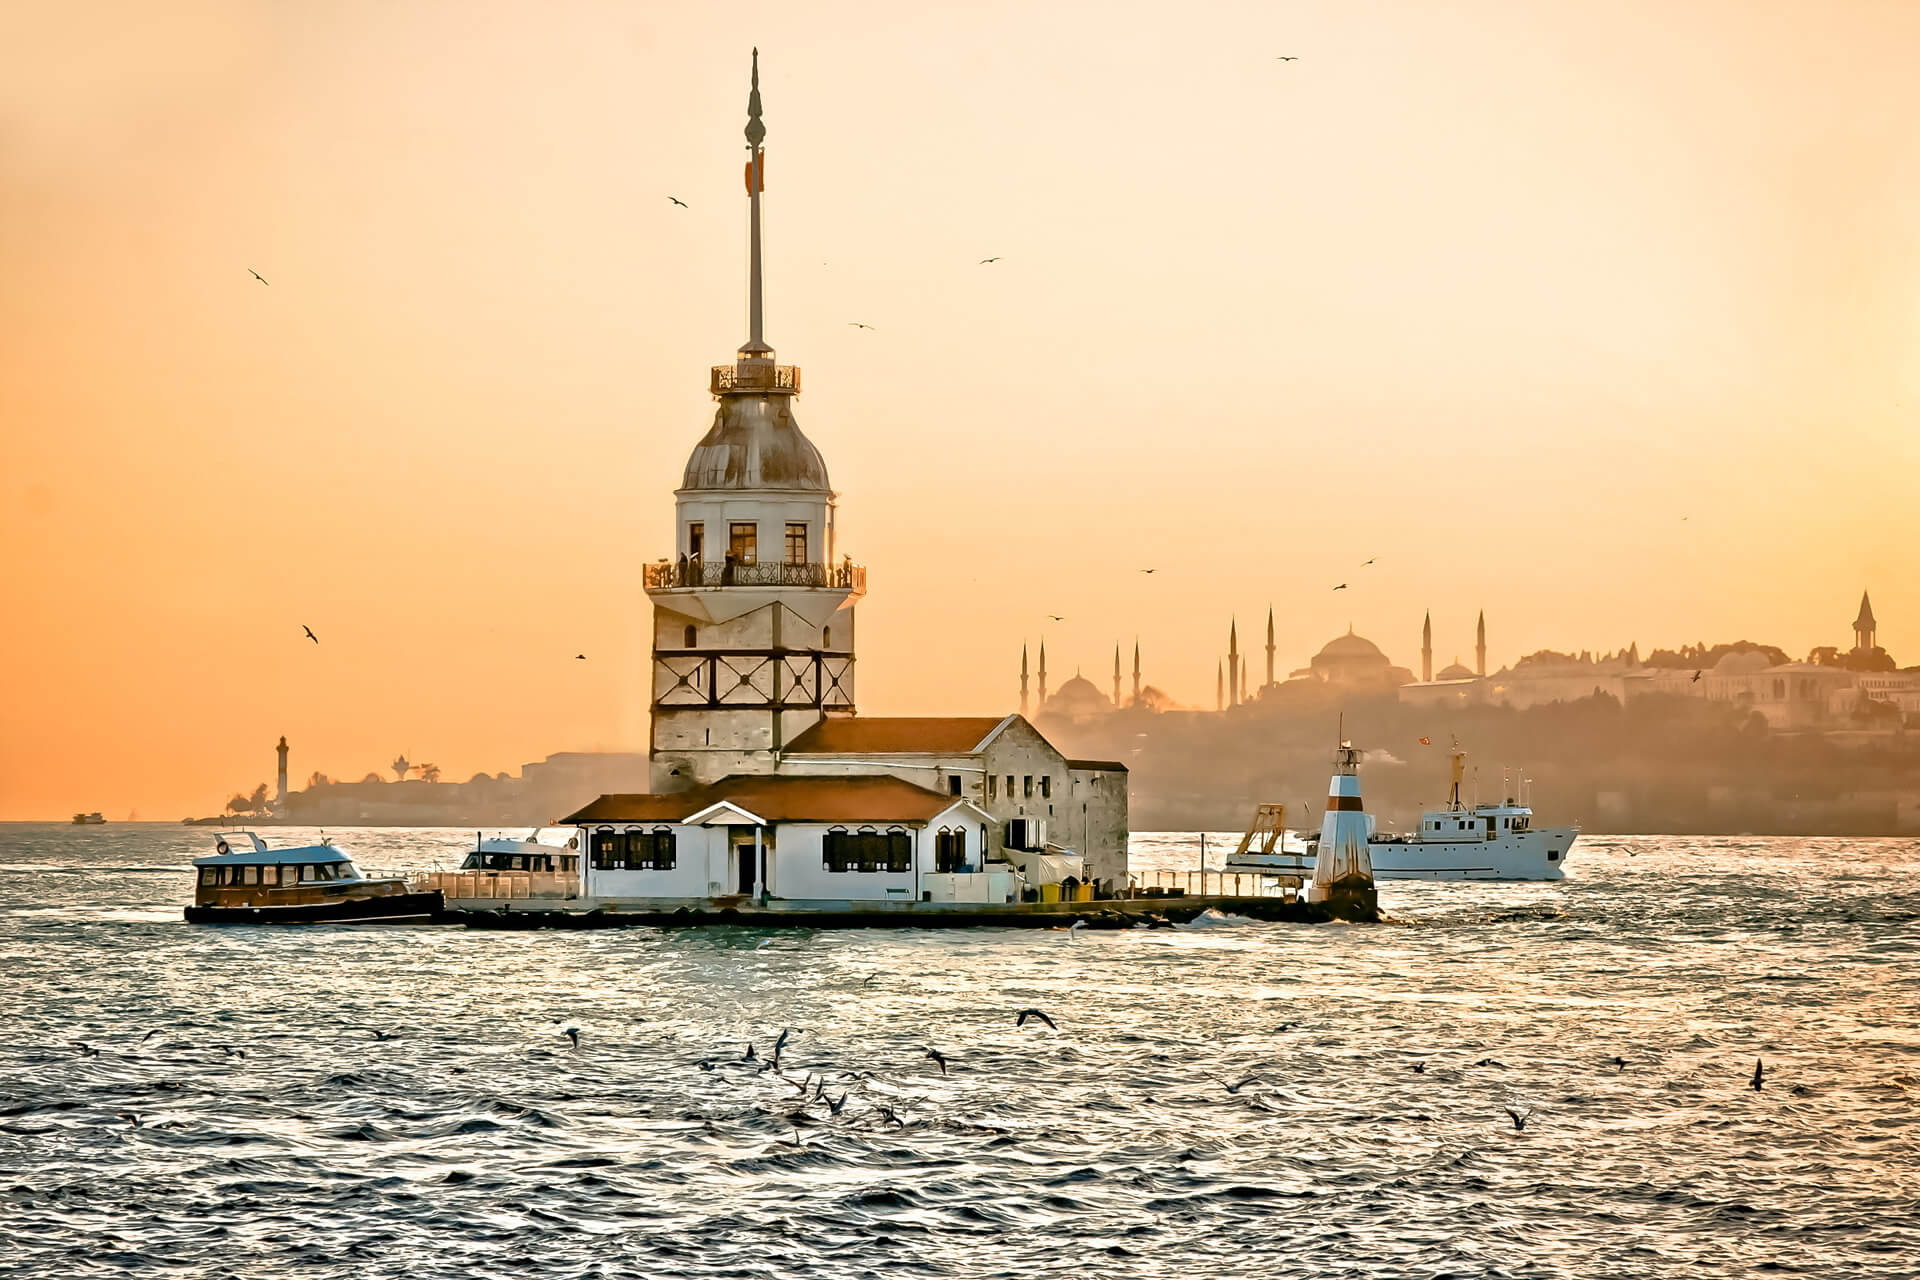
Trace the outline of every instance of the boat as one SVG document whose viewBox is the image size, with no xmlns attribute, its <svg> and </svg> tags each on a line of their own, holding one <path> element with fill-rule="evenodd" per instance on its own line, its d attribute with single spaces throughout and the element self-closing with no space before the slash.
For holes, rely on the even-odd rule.
<svg viewBox="0 0 1920 1280">
<path fill-rule="evenodd" d="M 90 813 L 75 813 L 71 820 L 73 825 L 103 825 L 107 821 L 101 812 L 95 811 Z"/>
<path fill-rule="evenodd" d="M 1375 880 L 1466 880 L 1555 881 L 1564 879 L 1565 860 L 1580 831 L 1576 825 L 1535 827 L 1532 807 L 1511 796 L 1496 804 L 1465 804 L 1460 797 L 1466 753 L 1455 746 L 1451 752 L 1452 780 L 1448 806 L 1423 813 L 1418 829 L 1400 835 L 1376 832 L 1370 814 L 1367 819 L 1368 845 Z M 1262 805 L 1238 850 L 1226 860 L 1225 870 L 1285 876 L 1311 875 L 1316 860 L 1318 836 L 1309 836 L 1289 846 L 1284 838 L 1274 838 L 1272 832 L 1283 829 L 1284 805 Z"/>
<path fill-rule="evenodd" d="M 578 838 L 571 838 L 564 847 L 538 843 L 539 832 L 537 828 L 524 840 L 501 836 L 485 838 L 476 833 L 475 849 L 465 856 L 459 867 L 460 872 L 518 872 L 560 874 L 577 878 L 579 869 Z"/>
<path fill-rule="evenodd" d="M 364 878 L 346 852 L 323 838 L 318 844 L 272 849 L 253 831 L 233 831 L 216 834 L 214 855 L 194 860 L 196 884 L 194 905 L 185 909 L 185 920 L 194 923 L 283 924 L 329 922 L 415 922 L 437 919 L 443 911 L 442 895 L 437 891 L 413 891 L 402 877 Z"/>
</svg>

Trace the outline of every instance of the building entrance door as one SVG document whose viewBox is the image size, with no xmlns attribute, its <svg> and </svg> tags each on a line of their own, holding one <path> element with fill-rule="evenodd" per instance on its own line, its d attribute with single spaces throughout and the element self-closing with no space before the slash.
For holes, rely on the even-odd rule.
<svg viewBox="0 0 1920 1280">
<path fill-rule="evenodd" d="M 754 893 L 756 876 L 756 851 L 753 835 L 747 835 L 734 837 L 734 859 L 736 870 L 736 892 L 742 894 Z"/>
</svg>

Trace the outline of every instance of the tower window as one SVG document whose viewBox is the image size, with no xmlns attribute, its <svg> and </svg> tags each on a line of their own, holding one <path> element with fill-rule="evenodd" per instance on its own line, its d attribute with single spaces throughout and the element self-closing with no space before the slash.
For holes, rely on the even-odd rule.
<svg viewBox="0 0 1920 1280">
<path fill-rule="evenodd" d="M 832 643 L 832 636 L 831 627 L 823 627 L 822 638 L 822 649 L 831 649 Z"/>
<path fill-rule="evenodd" d="M 1034 787 L 1034 779 L 1032 775 L 1023 775 L 1023 798 L 1032 798 Z"/>
<path fill-rule="evenodd" d="M 690 522 L 688 526 L 688 545 L 687 554 L 690 559 L 703 559 L 704 547 L 704 522 Z"/>
<path fill-rule="evenodd" d="M 997 775 L 986 775 L 987 791 L 987 798 L 989 802 L 996 800 L 998 788 L 997 781 Z"/>
<path fill-rule="evenodd" d="M 1050 775 L 1042 775 L 1040 778 L 1040 793 L 1043 798 L 1050 798 L 1051 794 L 1051 780 Z"/>
<path fill-rule="evenodd" d="M 803 522 L 787 522 L 785 526 L 785 556 L 787 565 L 803 565 L 808 563 L 807 546 L 807 525 Z"/>
<path fill-rule="evenodd" d="M 948 779 L 949 795 L 956 796 L 961 795 L 962 789 L 962 779 L 957 775 L 950 775 Z"/>
<path fill-rule="evenodd" d="M 697 642 L 697 628 L 693 625 L 688 625 L 684 628 L 683 641 L 684 647 L 691 648 L 695 647 Z"/>
<path fill-rule="evenodd" d="M 731 522 L 729 528 L 729 555 L 737 564 L 753 564 L 757 562 L 757 525 L 751 522 Z"/>
</svg>

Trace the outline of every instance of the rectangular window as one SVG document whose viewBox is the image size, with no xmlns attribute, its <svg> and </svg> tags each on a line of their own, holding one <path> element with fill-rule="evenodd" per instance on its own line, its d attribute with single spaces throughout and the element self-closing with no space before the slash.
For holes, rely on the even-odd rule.
<svg viewBox="0 0 1920 1280">
<path fill-rule="evenodd" d="M 677 863 L 676 839 L 674 831 L 662 828 L 649 833 L 640 832 L 629 833 L 629 867 L 661 871 L 673 870 Z"/>
<path fill-rule="evenodd" d="M 626 833 L 601 828 L 593 833 L 590 848 L 591 865 L 594 869 L 607 870 L 627 870 L 627 857 L 628 841 Z"/>
<path fill-rule="evenodd" d="M 962 829 L 953 831 L 943 830 L 936 834 L 935 867 L 936 872 L 956 872 L 966 865 L 966 832 Z"/>
<path fill-rule="evenodd" d="M 687 554 L 690 559 L 703 559 L 704 547 L 704 522 L 690 522 L 688 526 L 688 545 Z"/>
<path fill-rule="evenodd" d="M 803 522 L 788 522 L 785 526 L 785 543 L 786 565 L 803 565 L 808 563 L 807 544 L 807 525 Z"/>
<path fill-rule="evenodd" d="M 948 779 L 948 793 L 952 796 L 958 796 L 962 794 L 962 779 L 957 775 L 950 775 Z"/>
<path fill-rule="evenodd" d="M 731 522 L 729 528 L 729 555 L 736 564 L 756 564 L 757 526 L 753 522 Z"/>
<path fill-rule="evenodd" d="M 244 868 L 244 883 L 250 886 L 260 884 L 260 867 L 253 865 L 249 865 Z"/>
<path fill-rule="evenodd" d="M 1014 775 L 1006 775 L 1005 783 L 1006 795 L 1009 801 L 1013 800 L 1016 795 L 1016 791 L 1015 784 L 1016 780 Z"/>
<path fill-rule="evenodd" d="M 210 867 L 201 868 L 199 883 L 203 886 L 213 887 L 217 883 L 218 872 L 216 868 Z"/>
<path fill-rule="evenodd" d="M 1023 798 L 1032 799 L 1034 788 L 1034 779 L 1032 775 L 1023 775 Z"/>
<path fill-rule="evenodd" d="M 1040 793 L 1043 798 L 1050 798 L 1051 790 L 1050 786 L 1051 780 L 1050 775 L 1043 775 L 1040 779 Z"/>
<path fill-rule="evenodd" d="M 987 775 L 986 779 L 987 787 L 987 798 L 990 803 L 997 799 L 997 775 Z"/>
</svg>

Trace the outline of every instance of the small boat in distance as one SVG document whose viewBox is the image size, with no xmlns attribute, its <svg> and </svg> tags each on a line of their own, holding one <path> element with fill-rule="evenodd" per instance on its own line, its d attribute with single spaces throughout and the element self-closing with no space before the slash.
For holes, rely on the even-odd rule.
<svg viewBox="0 0 1920 1280">
<path fill-rule="evenodd" d="M 1460 798 L 1466 753 L 1455 746 L 1450 752 L 1452 775 L 1450 798 L 1446 808 L 1424 812 L 1418 829 L 1398 836 L 1374 831 L 1371 816 L 1366 819 L 1368 848 L 1374 879 L 1553 881 L 1564 879 L 1565 858 L 1579 834 L 1578 826 L 1534 827 L 1532 808 L 1509 797 L 1502 803 L 1468 805 Z M 1289 848 L 1271 833 L 1284 822 L 1284 806 L 1262 806 L 1239 850 L 1225 861 L 1225 870 L 1286 876 L 1312 874 L 1319 838 L 1309 835 L 1302 848 Z M 1259 848 L 1250 847 L 1264 834 L 1265 841 Z"/>
<path fill-rule="evenodd" d="M 524 839 L 500 836 L 485 838 L 476 833 L 475 849 L 466 855 L 459 868 L 463 872 L 483 871 L 500 872 L 556 873 L 577 878 L 579 863 L 577 837 L 570 839 L 565 847 L 548 845 L 537 842 L 540 832 L 537 828 Z"/>
<path fill-rule="evenodd" d="M 320 844 L 273 850 L 252 830 L 216 834 L 215 855 L 193 861 L 196 872 L 195 902 L 184 911 L 187 922 L 263 924 L 332 922 L 414 922 L 436 919 L 444 905 L 440 891 L 414 892 L 403 878 L 364 878 L 345 852 L 323 839 Z M 248 847 L 234 849 L 244 840 Z"/>
<path fill-rule="evenodd" d="M 73 815 L 71 820 L 73 825 L 103 825 L 107 821 L 99 810 L 89 813 L 77 813 Z"/>
</svg>

